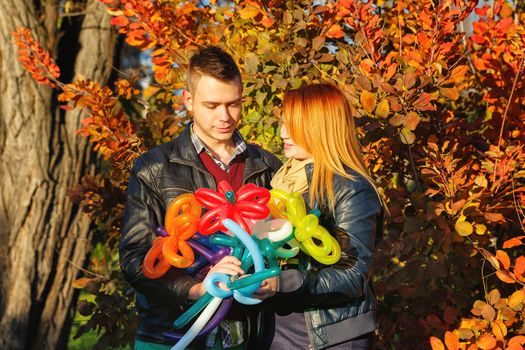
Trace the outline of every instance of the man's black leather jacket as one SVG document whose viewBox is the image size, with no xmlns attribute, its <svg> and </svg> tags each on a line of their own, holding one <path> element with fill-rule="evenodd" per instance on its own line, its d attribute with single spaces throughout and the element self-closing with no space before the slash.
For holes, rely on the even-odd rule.
<svg viewBox="0 0 525 350">
<path fill-rule="evenodd" d="M 331 266 L 322 265 L 312 259 L 309 267 L 304 270 L 294 268 L 282 271 L 279 281 L 279 292 L 272 299 L 269 306 L 281 314 L 293 311 L 298 312 L 304 311 L 307 331 L 312 349 L 323 349 L 355 338 L 374 331 L 376 327 L 376 301 L 371 285 L 371 273 L 374 245 L 382 237 L 383 223 L 383 208 L 380 200 L 373 187 L 364 177 L 351 170 L 347 170 L 355 179 L 349 179 L 338 175 L 334 175 L 335 212 L 331 213 L 325 208 L 321 208 L 322 214 L 320 223 L 332 233 L 340 243 L 343 254 L 339 262 Z M 308 180 L 310 184 L 314 164 L 307 164 L 306 170 Z"/>
<path fill-rule="evenodd" d="M 191 287 L 199 281 L 190 275 L 185 275 L 172 269 L 160 279 L 152 280 L 145 277 L 142 272 L 143 260 L 155 237 L 154 233 L 157 226 L 163 225 L 165 212 L 171 200 L 184 193 L 193 192 L 199 188 L 216 188 L 215 180 L 202 163 L 191 140 L 189 127 L 187 127 L 179 137 L 165 144 L 161 145 L 142 155 L 136 160 L 129 180 L 125 213 L 119 248 L 121 269 L 126 279 L 137 290 L 136 303 L 139 314 L 137 337 L 142 340 L 167 343 L 163 337 L 161 332 L 170 330 L 173 322 L 188 306 L 187 295 Z M 259 186 L 269 188 L 271 179 L 277 169 L 281 166 L 281 162 L 273 155 L 254 145 L 248 144 L 245 153 L 245 161 L 243 183 L 253 183 Z"/>
</svg>

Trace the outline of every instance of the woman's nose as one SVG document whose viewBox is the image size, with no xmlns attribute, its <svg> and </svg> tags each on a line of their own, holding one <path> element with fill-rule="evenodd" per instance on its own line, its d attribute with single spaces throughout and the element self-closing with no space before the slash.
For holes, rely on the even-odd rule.
<svg viewBox="0 0 525 350">
<path fill-rule="evenodd" d="M 280 136 L 282 139 L 286 139 L 289 138 L 289 135 L 287 130 L 285 124 L 282 124 L 281 127 L 280 132 Z"/>
</svg>

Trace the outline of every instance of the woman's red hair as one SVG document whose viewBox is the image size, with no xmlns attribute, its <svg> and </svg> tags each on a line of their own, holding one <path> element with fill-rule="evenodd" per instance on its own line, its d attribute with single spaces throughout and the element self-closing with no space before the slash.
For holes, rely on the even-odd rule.
<svg viewBox="0 0 525 350">
<path fill-rule="evenodd" d="M 294 143 L 303 148 L 314 157 L 314 167 L 312 179 L 309 190 L 309 198 L 310 204 L 327 202 L 333 210 L 334 204 L 334 198 L 333 179 L 334 173 L 347 178 L 352 178 L 345 170 L 345 166 L 352 169 L 362 175 L 376 188 L 368 172 L 363 159 L 361 146 L 358 140 L 350 105 L 344 93 L 337 87 L 331 84 L 323 83 L 305 85 L 300 88 L 287 91 L 283 101 L 283 121 Z"/>
</svg>

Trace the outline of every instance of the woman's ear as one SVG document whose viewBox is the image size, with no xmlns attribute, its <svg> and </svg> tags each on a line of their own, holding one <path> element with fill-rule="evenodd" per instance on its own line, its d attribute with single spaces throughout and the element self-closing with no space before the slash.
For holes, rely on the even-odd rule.
<svg viewBox="0 0 525 350">
<path fill-rule="evenodd" d="M 187 110 L 191 112 L 193 111 L 193 102 L 191 93 L 187 90 L 183 90 L 182 93 L 182 98 Z"/>
</svg>

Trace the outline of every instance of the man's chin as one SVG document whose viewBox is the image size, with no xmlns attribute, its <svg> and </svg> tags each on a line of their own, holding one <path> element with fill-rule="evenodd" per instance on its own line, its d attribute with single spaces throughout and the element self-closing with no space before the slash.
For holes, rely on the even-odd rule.
<svg viewBox="0 0 525 350">
<path fill-rule="evenodd" d="M 233 136 L 233 131 L 229 132 L 218 132 L 214 135 L 217 140 L 221 140 L 223 141 L 230 140 Z"/>
</svg>

